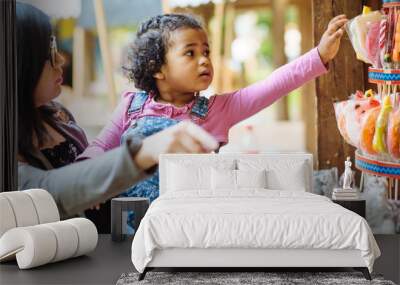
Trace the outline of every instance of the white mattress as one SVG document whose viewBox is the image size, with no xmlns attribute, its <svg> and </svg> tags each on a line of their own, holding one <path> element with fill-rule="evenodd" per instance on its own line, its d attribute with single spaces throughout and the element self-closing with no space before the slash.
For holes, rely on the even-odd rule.
<svg viewBox="0 0 400 285">
<path fill-rule="evenodd" d="M 137 271 L 142 272 L 153 258 L 156 249 L 182 248 L 196 248 L 201 249 L 216 248 L 279 249 L 310 249 L 359 250 L 366 266 L 372 271 L 374 260 L 381 254 L 366 220 L 354 213 L 341 207 L 325 197 L 305 192 L 293 191 L 278 191 L 254 189 L 249 189 L 230 193 L 221 193 L 220 197 L 203 195 L 199 196 L 197 191 L 191 191 L 166 193 L 157 199 L 151 206 L 142 221 L 134 238 L 132 246 L 132 261 Z"/>
</svg>

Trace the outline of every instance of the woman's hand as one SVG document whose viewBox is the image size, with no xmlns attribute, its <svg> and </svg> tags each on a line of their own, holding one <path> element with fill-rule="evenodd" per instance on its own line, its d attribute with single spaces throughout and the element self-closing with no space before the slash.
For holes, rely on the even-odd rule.
<svg viewBox="0 0 400 285">
<path fill-rule="evenodd" d="M 322 36 L 322 37 L 318 46 L 318 50 L 323 63 L 326 64 L 335 57 L 339 49 L 340 44 L 340 40 L 344 33 L 345 26 L 348 21 L 345 15 L 340 15 L 335 17 L 330 21 L 327 29 Z"/>
<path fill-rule="evenodd" d="M 140 149 L 134 158 L 137 165 L 142 169 L 147 169 L 158 163 L 159 155 L 166 153 L 205 153 L 217 149 L 219 144 L 213 137 L 199 126 L 189 121 L 183 121 L 172 127 L 166 129 L 160 132 L 145 138 Z"/>
</svg>

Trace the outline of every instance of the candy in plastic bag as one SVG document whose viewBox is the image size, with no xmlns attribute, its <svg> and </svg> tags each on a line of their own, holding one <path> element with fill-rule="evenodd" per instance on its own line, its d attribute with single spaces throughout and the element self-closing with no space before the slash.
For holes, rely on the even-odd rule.
<svg viewBox="0 0 400 285">
<path fill-rule="evenodd" d="M 377 33 L 375 32 L 379 31 L 381 21 L 384 17 L 379 10 L 364 14 L 362 14 L 350 20 L 346 26 L 346 30 L 351 41 L 354 49 L 357 55 L 357 58 L 369 64 L 376 64 L 379 56 L 378 48 L 379 42 L 379 32 Z M 370 29 L 372 31 L 369 33 Z"/>
<path fill-rule="evenodd" d="M 365 117 L 362 123 L 360 139 L 360 146 L 361 150 L 366 154 L 375 155 L 378 153 L 373 149 L 373 138 L 375 133 L 375 129 L 376 121 L 379 115 L 381 108 L 382 107 L 376 107 L 372 109 L 371 109 L 367 112 L 366 113 Z"/>
<path fill-rule="evenodd" d="M 371 109 L 375 108 L 381 105 L 379 101 L 373 97 L 367 98 L 362 95 L 359 95 L 359 93 L 363 94 L 359 91 L 348 100 L 335 103 L 334 106 L 338 127 L 340 133 L 347 143 L 356 147 L 360 147 L 360 139 L 361 133 L 362 123 L 367 112 Z"/>
<path fill-rule="evenodd" d="M 389 117 L 388 127 L 387 134 L 387 145 L 389 153 L 394 159 L 400 159 L 400 107 L 399 109 L 392 111 Z"/>
</svg>

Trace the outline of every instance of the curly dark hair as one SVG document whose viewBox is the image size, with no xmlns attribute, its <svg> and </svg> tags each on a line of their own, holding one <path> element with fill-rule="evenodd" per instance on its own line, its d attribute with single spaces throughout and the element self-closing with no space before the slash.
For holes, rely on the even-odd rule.
<svg viewBox="0 0 400 285">
<path fill-rule="evenodd" d="M 139 27 L 134 42 L 130 45 L 126 62 L 122 68 L 128 79 L 134 81 L 135 87 L 148 92 L 152 92 L 159 93 L 153 75 L 160 71 L 161 67 L 166 61 L 165 56 L 167 52 L 170 33 L 178 29 L 183 28 L 204 29 L 201 21 L 189 14 L 164 14 L 155 16 L 144 22 Z"/>
</svg>

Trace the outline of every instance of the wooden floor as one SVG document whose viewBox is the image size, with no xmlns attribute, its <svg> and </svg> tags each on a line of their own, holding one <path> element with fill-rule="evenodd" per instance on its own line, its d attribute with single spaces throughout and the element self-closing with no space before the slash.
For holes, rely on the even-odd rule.
<svg viewBox="0 0 400 285">
<path fill-rule="evenodd" d="M 111 241 L 110 235 L 101 234 L 99 237 L 99 242 L 96 250 L 88 255 L 27 270 L 19 270 L 17 266 L 16 262 L 8 262 L 0 265 L 0 285 L 17 284 L 115 284 L 123 272 L 133 272 L 134 268 L 131 262 L 130 254 L 131 244 L 131 239 L 120 243 L 116 243 Z M 391 280 L 400 285 L 400 235 L 377 235 L 375 236 L 383 255 L 376 262 L 374 268 L 374 273 L 379 273 L 384 275 L 385 279 Z M 327 271 L 344 271 L 332 268 Z M 304 271 L 313 271 L 312 268 Z"/>
<path fill-rule="evenodd" d="M 377 259 L 374 265 L 374 272 L 376 272 L 384 275 L 385 279 L 391 280 L 397 284 L 400 284 L 400 234 L 395 235 L 374 235 L 381 251 L 381 257 Z"/>
</svg>

